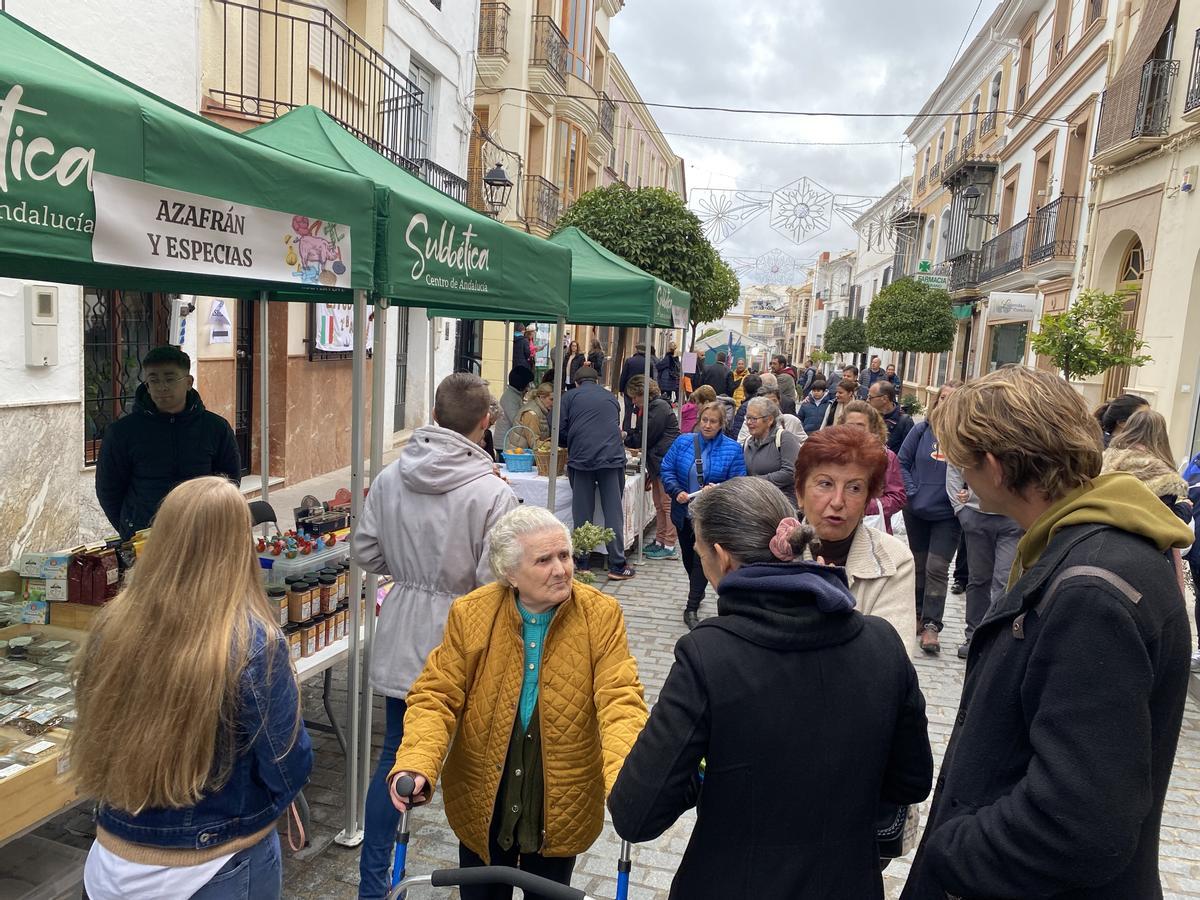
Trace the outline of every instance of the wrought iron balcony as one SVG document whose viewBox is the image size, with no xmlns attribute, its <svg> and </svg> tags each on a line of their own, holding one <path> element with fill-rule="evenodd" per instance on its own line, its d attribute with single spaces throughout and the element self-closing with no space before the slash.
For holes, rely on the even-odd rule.
<svg viewBox="0 0 1200 900">
<path fill-rule="evenodd" d="M 976 136 L 976 131 L 973 127 L 962 140 L 961 149 L 962 155 L 964 159 L 968 156 L 974 147 Z"/>
<path fill-rule="evenodd" d="M 560 191 L 552 182 L 540 176 L 527 174 L 525 181 L 524 216 L 529 223 L 548 232 L 552 230 L 562 211 L 562 203 Z"/>
<path fill-rule="evenodd" d="M 947 150 L 942 164 L 945 172 L 949 172 L 956 163 L 958 155 L 958 151 L 956 146 L 952 146 Z"/>
<path fill-rule="evenodd" d="M 600 91 L 599 98 L 599 127 L 601 132 L 611 140 L 614 134 L 615 121 L 617 105 L 606 93 Z"/>
<path fill-rule="evenodd" d="M 924 176 L 918 180 L 916 191 L 917 195 L 920 195 L 924 193 L 926 188 L 927 182 L 927 178 Z"/>
<path fill-rule="evenodd" d="M 1187 93 L 1185 99 L 1184 109 L 1185 113 L 1200 109 L 1200 29 L 1198 29 L 1195 38 L 1192 66 Z"/>
<path fill-rule="evenodd" d="M 985 243 L 980 250 L 981 257 L 979 278 L 981 284 L 1018 270 L 1024 266 L 1026 242 L 1031 218 L 1027 218 Z"/>
<path fill-rule="evenodd" d="M 426 158 L 417 160 L 419 168 L 419 177 L 428 184 L 461 203 L 467 203 L 468 193 L 468 181 L 447 169 Z"/>
<path fill-rule="evenodd" d="M 969 251 L 952 259 L 949 287 L 951 292 L 973 289 L 979 282 L 981 259 L 981 251 Z"/>
<path fill-rule="evenodd" d="M 530 62 L 532 66 L 542 67 L 550 72 L 560 85 L 565 86 L 567 70 L 567 40 L 550 16 L 532 16 L 533 27 Z"/>
<path fill-rule="evenodd" d="M 1114 151 L 1121 155 L 1126 142 L 1166 137 L 1170 126 L 1170 104 L 1173 85 L 1180 68 L 1179 61 L 1167 59 L 1153 59 L 1146 62 L 1137 80 L 1124 79 L 1113 83 L 1102 94 L 1095 152 L 1097 156 Z"/>
<path fill-rule="evenodd" d="M 980 135 L 987 135 L 992 133 L 996 130 L 997 120 L 997 112 L 993 110 L 984 115 L 982 120 L 980 130 Z"/>
<path fill-rule="evenodd" d="M 937 181 L 940 174 L 941 166 L 940 161 L 934 163 L 931 167 L 929 173 L 929 181 L 931 188 Z"/>
<path fill-rule="evenodd" d="M 1029 266 L 1053 258 L 1074 258 L 1076 252 L 1082 197 L 1063 195 L 1038 210 L 1031 218 L 1028 261 Z"/>
<path fill-rule="evenodd" d="M 478 48 L 479 55 L 486 57 L 501 57 L 508 60 L 508 25 L 510 9 L 507 4 L 500 2 L 481 2 L 480 7 L 480 26 Z"/>
<path fill-rule="evenodd" d="M 423 91 L 341 20 L 322 7 L 294 0 L 278 11 L 231 0 L 213 0 L 221 20 L 221 70 L 207 87 L 208 96 L 224 111 L 264 122 L 305 104 L 317 105 L 357 138 L 397 164 L 412 171 L 420 138 Z"/>
</svg>

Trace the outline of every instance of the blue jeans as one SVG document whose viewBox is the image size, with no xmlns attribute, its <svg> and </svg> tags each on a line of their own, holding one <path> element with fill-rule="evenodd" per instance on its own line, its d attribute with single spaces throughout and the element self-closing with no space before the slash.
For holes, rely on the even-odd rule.
<svg viewBox="0 0 1200 900">
<path fill-rule="evenodd" d="M 359 900 L 382 900 L 388 896 L 391 885 L 389 876 L 394 854 L 395 837 L 400 815 L 392 803 L 386 781 L 403 738 L 403 722 L 406 709 L 405 700 L 385 696 L 385 735 L 378 765 L 370 783 L 365 803 L 364 841 L 361 846 Z"/>
<path fill-rule="evenodd" d="M 282 870 L 279 835 L 277 831 L 272 830 L 268 835 L 252 847 L 237 853 L 196 893 L 192 895 L 193 900 L 270 900 L 278 900 L 282 895 Z"/>
</svg>

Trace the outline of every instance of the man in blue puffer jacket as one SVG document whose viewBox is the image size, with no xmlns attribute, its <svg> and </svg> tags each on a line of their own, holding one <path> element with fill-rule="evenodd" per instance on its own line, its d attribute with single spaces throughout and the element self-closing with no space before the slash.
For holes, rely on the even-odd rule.
<svg viewBox="0 0 1200 900">
<path fill-rule="evenodd" d="M 662 461 L 661 476 L 664 489 L 672 499 L 671 518 L 677 530 L 682 560 L 689 579 L 689 588 L 683 620 L 690 630 L 699 623 L 698 611 L 707 587 L 707 580 L 695 548 L 695 534 L 687 504 L 692 496 L 707 486 L 747 474 L 742 448 L 736 441 L 723 433 L 726 415 L 725 408 L 719 401 L 703 405 L 699 412 L 698 431 L 677 437 Z"/>
</svg>

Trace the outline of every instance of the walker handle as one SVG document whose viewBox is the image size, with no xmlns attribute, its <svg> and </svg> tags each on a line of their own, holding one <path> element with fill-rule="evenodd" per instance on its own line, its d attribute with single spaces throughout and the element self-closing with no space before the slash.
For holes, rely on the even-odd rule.
<svg viewBox="0 0 1200 900">
<path fill-rule="evenodd" d="M 405 876 L 406 868 L 406 857 L 409 840 L 409 818 L 410 809 L 401 813 L 397 829 L 392 872 L 392 887 L 395 888 Z M 397 778 L 395 784 L 395 791 L 398 796 L 411 800 L 415 787 L 415 781 L 411 776 L 403 775 Z"/>
<path fill-rule="evenodd" d="M 527 894 L 535 893 L 549 900 L 587 900 L 586 892 L 511 867 L 497 866 L 478 867 L 437 870 L 431 873 L 431 885 L 435 887 L 505 885 L 520 889 Z"/>
</svg>

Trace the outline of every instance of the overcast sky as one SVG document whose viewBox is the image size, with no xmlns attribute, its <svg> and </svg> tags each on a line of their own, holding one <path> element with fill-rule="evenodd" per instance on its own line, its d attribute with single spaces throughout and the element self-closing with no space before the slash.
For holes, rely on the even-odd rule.
<svg viewBox="0 0 1200 900">
<path fill-rule="evenodd" d="M 612 23 L 610 42 L 646 102 L 765 109 L 916 113 L 941 81 L 976 9 L 972 0 L 794 0 L 630 0 Z M 821 118 L 730 114 L 721 112 L 651 109 L 675 152 L 685 159 L 690 205 L 704 219 L 722 210 L 710 233 L 723 256 L 739 263 L 781 251 L 769 269 L 739 269 L 744 282 L 786 275 L 792 260 L 804 261 L 822 252 L 854 248 L 856 235 L 839 214 L 827 215 L 828 201 L 853 208 L 856 196 L 880 196 L 897 183 L 902 171 L 900 143 L 910 118 Z M 889 146 L 783 146 L 682 138 L 672 133 L 778 141 L 895 141 Z M 968 42 L 996 8 L 998 0 L 983 0 Z M 806 191 L 774 193 L 807 177 Z M 904 151 L 904 175 L 911 169 L 911 150 Z"/>
</svg>

